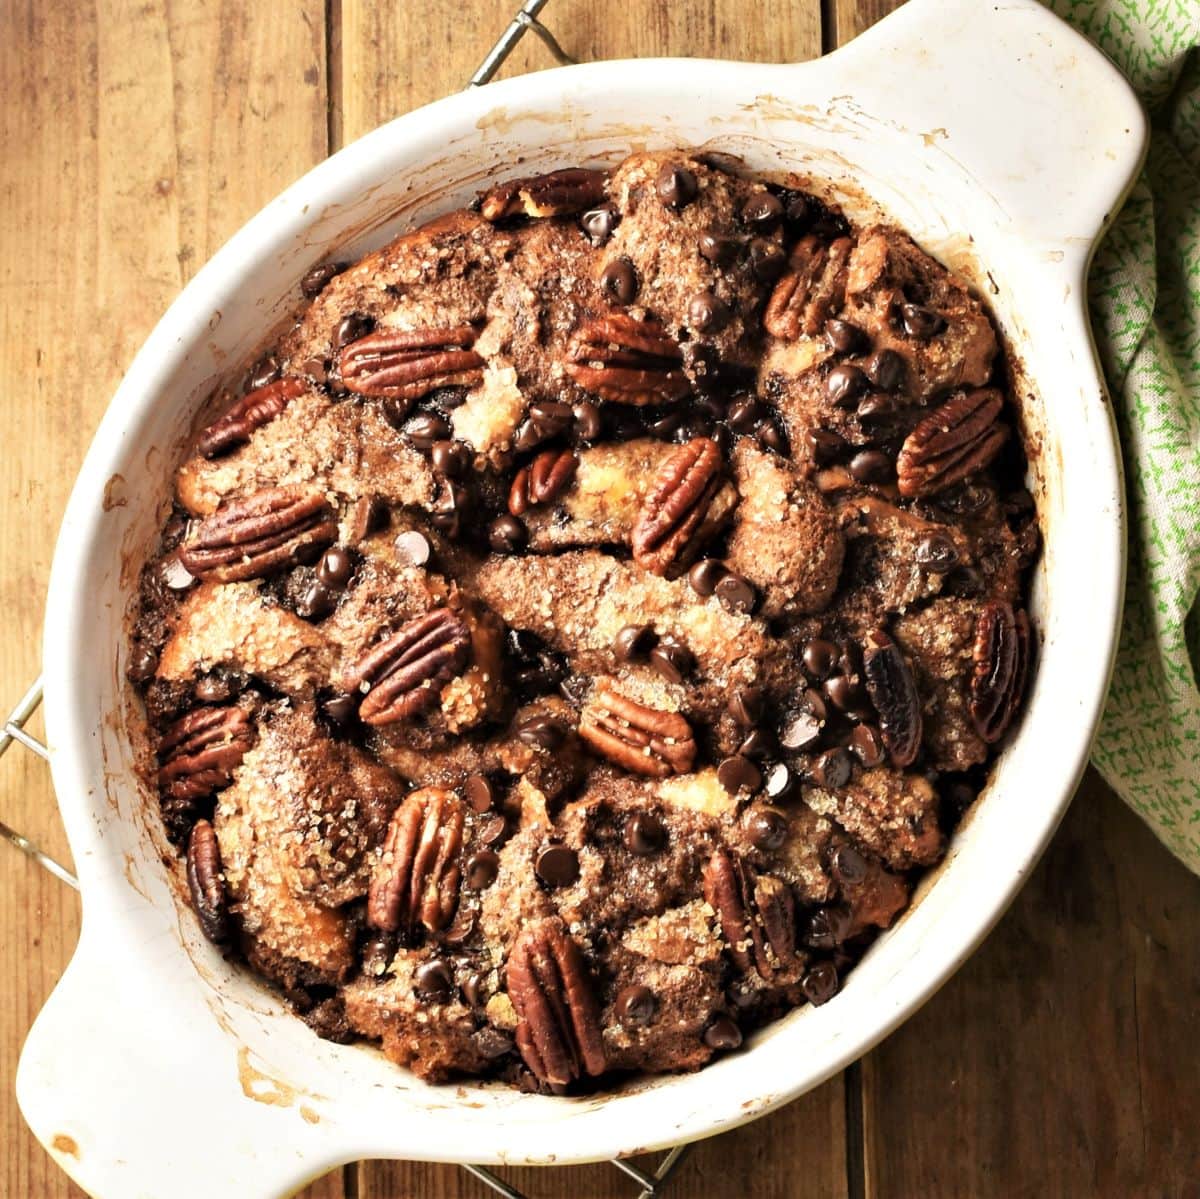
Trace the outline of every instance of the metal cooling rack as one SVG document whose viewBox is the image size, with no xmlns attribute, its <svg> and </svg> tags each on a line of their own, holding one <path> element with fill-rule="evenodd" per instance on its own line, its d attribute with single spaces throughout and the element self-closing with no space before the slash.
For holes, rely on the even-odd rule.
<svg viewBox="0 0 1200 1199">
<path fill-rule="evenodd" d="M 469 80 L 468 87 L 482 86 L 492 79 L 526 33 L 534 32 L 557 62 L 564 65 L 576 62 L 562 48 L 552 33 L 537 18 L 550 0 L 527 0 L 498 39 Z M 0 758 L 17 742 L 44 760 L 49 760 L 47 745 L 25 730 L 25 726 L 41 704 L 43 691 L 40 675 L 10 713 L 0 731 Z M 670 1149 L 651 1172 L 624 1160 L 613 1159 L 610 1165 L 637 1183 L 636 1199 L 661 1199 L 668 1180 L 692 1146 L 684 1144 Z M 0 836 L 39 864 L 62 882 L 78 891 L 79 885 L 75 875 L 29 839 L 0 820 Z M 506 1199 L 528 1199 L 525 1195 L 511 1186 L 490 1170 L 480 1166 L 464 1164 L 461 1168 Z"/>
</svg>

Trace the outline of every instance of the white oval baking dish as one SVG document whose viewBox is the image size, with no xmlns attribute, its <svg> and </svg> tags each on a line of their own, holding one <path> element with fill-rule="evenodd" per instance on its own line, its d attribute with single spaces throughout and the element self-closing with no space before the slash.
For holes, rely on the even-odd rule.
<svg viewBox="0 0 1200 1199">
<path fill-rule="evenodd" d="M 341 1162 L 366 1157 L 556 1164 L 616 1156 L 710 1134 L 759 1115 L 818 1084 L 876 1043 L 924 1001 L 972 951 L 1008 904 L 1057 825 L 1083 768 L 1108 679 L 1122 592 L 1124 526 L 1118 448 L 1085 317 L 1085 272 L 1093 246 L 1138 168 L 1145 144 L 1144 118 L 1128 86 L 1100 53 L 1032 0 L 915 0 L 843 50 L 802 66 L 676 60 L 613 62 L 546 71 L 452 97 L 394 121 L 323 163 L 258 214 L 189 284 L 140 351 L 102 421 L 70 500 L 54 559 L 44 635 L 45 715 L 55 784 L 81 883 L 84 921 L 77 954 L 29 1034 L 16 1079 L 19 1103 L 34 1132 L 72 1177 L 95 1196 L 276 1196 Z M 350 258 L 407 226 L 464 201 L 494 175 L 616 160 L 634 147 L 696 144 L 740 155 L 753 169 L 802 171 L 861 190 L 943 259 L 975 274 L 1024 364 L 1046 542 L 1033 608 L 1043 640 L 1038 673 L 1019 734 L 1003 755 L 991 786 L 918 905 L 874 946 L 834 1003 L 796 1011 L 696 1075 L 651 1079 L 602 1096 L 564 1100 L 475 1085 L 428 1087 L 368 1049 L 321 1042 L 243 971 L 227 966 L 203 940 L 168 868 L 132 768 L 134 723 L 124 688 L 123 617 L 167 494 L 173 450 L 221 373 L 237 368 L 296 299 L 299 275 L 334 248 Z"/>
</svg>

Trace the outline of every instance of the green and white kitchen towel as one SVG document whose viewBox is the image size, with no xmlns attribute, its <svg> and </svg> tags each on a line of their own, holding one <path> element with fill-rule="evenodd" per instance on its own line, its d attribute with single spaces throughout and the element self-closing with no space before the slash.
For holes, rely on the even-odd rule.
<svg viewBox="0 0 1200 1199">
<path fill-rule="evenodd" d="M 1152 131 L 1147 166 L 1094 259 L 1089 285 L 1093 327 L 1116 411 L 1123 446 L 1130 527 L 1130 550 L 1124 621 L 1112 687 L 1092 758 L 1106 779 L 1190 868 L 1200 873 L 1200 509 L 1200 0 L 1045 0 L 1051 8 L 1097 44 L 1129 78 L 1151 117 Z"/>
</svg>

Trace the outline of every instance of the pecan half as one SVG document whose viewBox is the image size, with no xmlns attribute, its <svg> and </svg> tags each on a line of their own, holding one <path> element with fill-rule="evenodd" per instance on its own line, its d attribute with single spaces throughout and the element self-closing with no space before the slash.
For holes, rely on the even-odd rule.
<svg viewBox="0 0 1200 1199">
<path fill-rule="evenodd" d="M 178 552 L 179 561 L 194 576 L 226 582 L 262 577 L 313 555 L 333 542 L 337 535 L 337 519 L 323 492 L 312 488 L 292 486 L 272 488 L 225 504 L 200 524 L 194 535 Z"/>
<path fill-rule="evenodd" d="M 186 875 L 193 904 L 203 933 L 212 943 L 221 944 L 228 940 L 229 928 L 224 880 L 221 871 L 220 850 L 212 823 L 202 819 L 193 826 L 188 842 L 186 858 Z"/>
<path fill-rule="evenodd" d="M 583 388 L 608 400 L 638 406 L 661 403 L 681 398 L 690 392 L 690 384 L 682 368 L 682 352 L 659 323 L 639 321 L 623 313 L 614 312 L 584 324 L 574 335 L 567 349 L 566 372 Z"/>
<path fill-rule="evenodd" d="M 829 245 L 811 234 L 799 239 L 790 256 L 788 271 L 777 281 L 764 313 L 764 326 L 772 335 L 785 340 L 795 340 L 801 335 L 814 336 L 823 330 L 826 320 L 836 315 L 844 305 L 848 263 L 852 247 L 850 238 L 838 238 Z"/>
<path fill-rule="evenodd" d="M 511 180 L 492 188 L 481 199 L 480 213 L 486 221 L 497 221 L 519 215 L 542 218 L 576 214 L 599 203 L 604 199 L 607 176 L 604 171 L 580 168 L 569 168 L 541 175 Z"/>
<path fill-rule="evenodd" d="M 438 608 L 408 622 L 361 657 L 347 673 L 349 687 L 366 692 L 359 706 L 359 716 L 365 723 L 377 726 L 396 722 L 428 709 L 436 703 L 442 688 L 461 671 L 466 662 L 470 643 L 470 633 L 464 621 L 448 608 Z"/>
<path fill-rule="evenodd" d="M 530 464 L 520 469 L 513 480 L 508 499 L 508 510 L 515 516 L 520 516 L 534 506 L 550 502 L 569 486 L 578 468 L 579 459 L 572 451 L 551 449 L 539 453 Z"/>
<path fill-rule="evenodd" d="M 213 458 L 247 442 L 255 430 L 267 424 L 283 412 L 291 400 L 305 393 L 309 387 L 304 381 L 294 377 L 285 377 L 251 391 L 235 403 L 201 433 L 196 445 L 196 452 L 206 458 Z"/>
<path fill-rule="evenodd" d="M 911 765 L 919 753 L 923 728 L 923 720 L 920 699 L 912 673 L 902 652 L 890 636 L 881 630 L 874 630 L 865 637 L 863 657 L 863 671 L 868 694 L 878 713 L 880 733 L 892 765 L 901 768 Z"/>
<path fill-rule="evenodd" d="M 430 787 L 411 793 L 393 813 L 380 857 L 374 868 L 368 891 L 367 918 L 371 926 L 390 933 L 405 928 L 411 933 L 419 923 L 432 934 L 450 925 L 458 904 L 461 872 L 459 857 L 463 842 L 465 807 L 454 795 L 438 787 Z"/>
<path fill-rule="evenodd" d="M 708 520 L 713 501 L 722 484 L 722 455 L 716 443 L 708 438 L 696 438 L 681 446 L 662 462 L 646 494 L 632 531 L 631 544 L 634 561 L 644 569 L 658 575 L 665 575 L 674 568 L 683 566 L 697 554 L 702 544 L 715 530 L 715 523 Z"/>
<path fill-rule="evenodd" d="M 635 702 L 618 693 L 606 681 L 600 681 L 583 708 L 578 733 L 592 747 L 613 762 L 635 773 L 662 778 L 691 770 L 697 748 L 690 725 L 682 715 L 656 710 Z"/>
<path fill-rule="evenodd" d="M 907 437 L 898 456 L 896 467 L 900 494 L 908 498 L 935 494 L 961 481 L 989 464 L 999 451 L 1007 436 L 1007 428 L 997 421 L 1003 407 L 1003 395 L 993 388 L 957 394 L 919 423 Z"/>
<path fill-rule="evenodd" d="M 193 709 L 170 726 L 159 745 L 160 765 L 157 776 L 158 785 L 164 794 L 177 801 L 190 802 L 203 798 L 229 785 L 235 770 L 254 742 L 254 731 L 246 712 L 240 707 L 207 706 Z"/>
<path fill-rule="evenodd" d="M 1023 610 L 1015 610 L 1006 602 L 992 601 L 985 604 L 978 618 L 973 656 L 974 666 L 970 688 L 969 711 L 977 731 L 985 742 L 994 743 L 1004 734 L 1021 702 L 1027 681 L 1031 649 L 1031 635 L 1028 617 Z"/>
<path fill-rule="evenodd" d="M 767 981 L 796 962 L 796 925 L 794 896 L 789 885 L 772 875 L 757 874 L 735 854 L 725 849 L 717 849 L 702 871 L 705 901 L 716 911 L 733 962 L 744 974 L 754 970 Z"/>
<path fill-rule="evenodd" d="M 582 953 L 559 920 L 551 918 L 523 931 L 515 942 L 507 964 L 507 991 L 518 1018 L 515 1040 L 524 1062 L 541 1082 L 563 1087 L 585 1075 L 601 1075 L 607 1066 L 601 1030 L 600 1013 Z"/>
<path fill-rule="evenodd" d="M 485 359 L 472 349 L 477 332 L 468 324 L 453 327 L 407 330 L 384 329 L 352 342 L 341 350 L 338 357 L 338 367 L 343 384 L 350 391 L 367 396 L 413 401 L 436 389 L 453 386 L 474 387 L 482 381 Z"/>
</svg>

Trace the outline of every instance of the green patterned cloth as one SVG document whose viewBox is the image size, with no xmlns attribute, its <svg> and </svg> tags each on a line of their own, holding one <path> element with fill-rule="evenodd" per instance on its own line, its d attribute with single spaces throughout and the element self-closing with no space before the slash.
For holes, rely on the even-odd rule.
<svg viewBox="0 0 1200 1199">
<path fill-rule="evenodd" d="M 1146 168 L 1096 256 L 1089 281 L 1092 321 L 1117 415 L 1123 446 L 1130 525 L 1130 551 L 1124 622 L 1112 687 L 1092 758 L 1107 780 L 1191 869 L 1200 873 L 1200 604 L 1200 266 L 1200 0 L 1046 0 L 1051 8 L 1096 43 L 1130 79 L 1152 119 L 1152 135 Z"/>
</svg>

